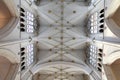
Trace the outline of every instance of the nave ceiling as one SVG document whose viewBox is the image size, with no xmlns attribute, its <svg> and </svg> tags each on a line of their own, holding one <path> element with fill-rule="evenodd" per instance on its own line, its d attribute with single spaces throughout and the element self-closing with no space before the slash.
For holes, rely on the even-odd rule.
<svg viewBox="0 0 120 80">
<path fill-rule="evenodd" d="M 88 6 L 85 4 L 87 4 L 84 0 L 74 1 L 66 0 L 62 0 L 60 1 L 56 0 L 54 1 L 49 2 L 47 1 L 41 1 L 40 5 L 37 9 L 38 14 L 39 12 L 40 22 L 40 28 L 39 35 L 37 38 L 39 50 L 39 54 L 38 58 L 39 62 L 39 65 L 47 63 L 58 62 L 66 62 L 66 65 L 60 64 L 57 66 L 53 64 L 53 66 L 45 68 L 39 71 L 39 75 L 45 75 L 47 76 L 52 75 L 45 80 L 78 80 L 79 80 L 79 76 L 78 79 L 76 76 L 80 75 L 81 75 L 81 80 L 84 80 L 85 74 L 85 72 L 81 71 L 78 69 L 74 67 L 68 66 L 67 62 L 70 63 L 82 64 L 83 65 L 86 67 L 87 65 L 85 64 L 86 52 L 85 52 L 87 45 L 90 41 L 91 40 L 87 37 L 86 30 L 86 21 L 85 23 L 88 13 Z M 68 77 L 69 75 L 69 79 L 65 78 Z M 74 75 L 76 75 L 75 78 Z"/>
</svg>

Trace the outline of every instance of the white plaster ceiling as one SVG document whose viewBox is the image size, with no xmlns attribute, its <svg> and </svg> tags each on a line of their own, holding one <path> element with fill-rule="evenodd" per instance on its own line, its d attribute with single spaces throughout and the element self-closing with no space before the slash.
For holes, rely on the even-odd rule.
<svg viewBox="0 0 120 80">
<path fill-rule="evenodd" d="M 85 0 L 46 0 L 41 0 L 40 7 L 39 5 L 37 12 L 38 10 L 40 21 L 40 29 L 38 38 L 38 45 L 37 45 L 39 48 L 38 60 L 39 65 L 47 63 L 60 61 L 65 62 L 69 62 L 73 63 L 84 64 L 84 66 L 88 66 L 85 63 L 85 55 L 86 57 L 85 51 L 87 42 L 89 42 L 89 38 L 86 35 L 86 25 L 85 27 L 86 21 L 85 23 L 88 13 L 88 7 L 86 2 L 85 1 Z M 53 78 L 51 75 L 52 78 L 46 79 L 45 80 L 79 80 L 79 78 L 69 76 L 69 78 L 68 79 L 64 78 L 68 76 L 63 74 L 69 73 L 70 76 L 72 74 L 83 75 L 84 72 L 80 71 L 74 67 L 68 67 L 66 63 L 66 65 L 62 65 L 62 64 L 58 66 L 53 65 L 52 67 L 48 67 L 40 71 L 39 70 L 39 74 L 44 75 L 48 75 L 52 73 L 53 76 L 54 74 L 55 73 L 59 75 L 57 78 Z M 59 70 L 64 70 L 62 69 L 66 69 L 65 72 Z M 84 80 L 83 76 L 82 75 L 81 80 Z M 43 80 L 45 79 L 41 79 Z M 63 76 L 60 76 L 61 75 Z"/>
</svg>

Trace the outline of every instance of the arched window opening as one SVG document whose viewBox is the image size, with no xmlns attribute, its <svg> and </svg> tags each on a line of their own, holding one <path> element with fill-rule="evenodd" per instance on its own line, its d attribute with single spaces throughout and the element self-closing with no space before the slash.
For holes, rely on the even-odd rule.
<svg viewBox="0 0 120 80">
<path fill-rule="evenodd" d="M 21 66 L 25 65 L 25 62 L 23 62 L 22 61 Z"/>
<path fill-rule="evenodd" d="M 25 70 L 25 66 L 22 66 L 21 69 L 21 71 Z"/>
<path fill-rule="evenodd" d="M 26 52 L 21 52 L 21 56 L 23 56 L 25 53 Z"/>
<path fill-rule="evenodd" d="M 104 23 L 104 19 L 102 19 L 101 18 L 100 23 Z"/>
<path fill-rule="evenodd" d="M 100 29 L 99 32 L 102 33 L 105 31 L 102 29 Z"/>
<path fill-rule="evenodd" d="M 25 57 L 23 57 L 22 56 L 21 61 L 24 61 L 25 59 Z"/>
<path fill-rule="evenodd" d="M 99 49 L 99 52 L 103 52 L 103 49 Z"/>
<path fill-rule="evenodd" d="M 98 61 L 101 62 L 103 60 L 100 58 L 98 58 Z"/>
<path fill-rule="evenodd" d="M 26 49 L 23 47 L 22 46 L 21 51 L 24 51 Z"/>
<path fill-rule="evenodd" d="M 98 27 L 103 28 L 104 28 L 104 25 L 103 24 Z"/>
<path fill-rule="evenodd" d="M 25 27 L 25 26 L 22 22 L 20 25 L 21 27 Z"/>
<path fill-rule="evenodd" d="M 20 28 L 20 31 L 23 32 L 26 30 L 24 28 Z"/>
<path fill-rule="evenodd" d="M 21 16 L 25 17 L 25 14 L 24 13 L 20 13 L 20 17 Z"/>
<path fill-rule="evenodd" d="M 104 14 L 102 14 L 101 13 L 100 18 L 103 18 L 104 16 Z"/>
<path fill-rule="evenodd" d="M 102 69 L 98 67 L 99 68 L 97 68 L 99 72 L 102 72 Z"/>
<path fill-rule="evenodd" d="M 98 65 L 99 67 L 103 67 L 102 66 L 99 62 Z"/>
<path fill-rule="evenodd" d="M 103 9 L 99 11 L 101 12 L 99 13 L 104 13 L 104 9 Z"/>
<path fill-rule="evenodd" d="M 99 57 L 102 57 L 102 54 L 100 53 L 98 53 Z"/>
<path fill-rule="evenodd" d="M 20 8 L 21 13 L 22 12 L 24 12 L 26 11 L 22 8 Z"/>
</svg>

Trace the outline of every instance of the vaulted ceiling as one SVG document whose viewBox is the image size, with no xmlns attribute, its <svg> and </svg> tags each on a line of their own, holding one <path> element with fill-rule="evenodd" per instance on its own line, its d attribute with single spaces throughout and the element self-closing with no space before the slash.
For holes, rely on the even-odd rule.
<svg viewBox="0 0 120 80">
<path fill-rule="evenodd" d="M 79 66 L 79 68 L 74 65 L 75 64 L 81 65 L 84 67 L 88 68 L 85 62 L 86 55 L 86 51 L 87 43 L 91 41 L 90 40 L 87 35 L 86 32 L 86 21 L 85 23 L 88 13 L 88 6 L 86 1 L 84 0 L 58 0 L 54 0 L 49 1 L 45 0 L 41 0 L 41 2 L 37 10 L 39 14 L 40 22 L 40 27 L 39 36 L 37 37 L 38 41 L 39 52 L 38 59 L 39 61 L 37 65 L 36 66 L 39 64 L 40 65 L 48 63 L 54 63 L 47 67 L 45 66 L 40 70 L 39 71 L 37 74 L 41 75 L 38 80 L 47 80 L 78 80 L 80 79 L 79 76 L 83 80 L 85 79 L 85 74 L 86 74 L 83 69 L 83 72 Z M 45 77 L 45 79 L 42 78 L 44 75 L 49 77 Z M 70 65 L 72 66 L 68 66 L 68 63 L 72 64 Z M 60 64 L 56 65 L 57 61 Z M 76 75 L 77 76 L 79 77 L 77 79 Z M 67 64 L 62 64 L 65 63 Z"/>
</svg>

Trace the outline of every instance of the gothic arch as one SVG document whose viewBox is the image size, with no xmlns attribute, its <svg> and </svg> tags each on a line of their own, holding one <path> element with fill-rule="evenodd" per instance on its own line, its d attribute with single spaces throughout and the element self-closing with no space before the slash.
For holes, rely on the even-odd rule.
<svg viewBox="0 0 120 80">
<path fill-rule="evenodd" d="M 9 60 L 10 62 L 14 64 L 15 63 L 19 63 L 19 59 L 18 59 L 16 54 L 10 50 L 8 49 L 6 49 L 0 48 L 0 56 L 2 56 Z"/>
<path fill-rule="evenodd" d="M 31 72 L 34 74 L 38 72 L 44 68 L 58 65 L 66 65 L 67 63 L 67 66 L 74 67 L 79 70 L 82 71 L 86 74 L 90 74 L 91 73 L 91 69 L 88 67 L 84 65 L 70 62 L 63 62 L 59 61 L 57 62 L 53 62 L 41 64 L 40 65 L 38 64 L 31 69 Z"/>
<path fill-rule="evenodd" d="M 108 56 L 106 60 L 107 61 L 106 64 L 111 64 L 118 59 L 120 59 L 120 50 L 117 50 L 113 52 L 109 55 Z"/>
<path fill-rule="evenodd" d="M 7 3 L 6 4 L 7 0 L 2 0 L 0 2 L 0 20 L 1 18 L 0 25 L 0 39 L 1 39 L 6 36 L 14 29 L 18 22 L 17 12 L 16 14 L 17 10 L 14 9 L 16 8 L 12 8 L 14 7 L 10 5 L 13 5 L 11 1 L 12 0 L 8 0 L 9 1 L 7 2 L 11 2 L 10 3 Z M 14 6 L 15 7 L 15 4 Z"/>
</svg>

